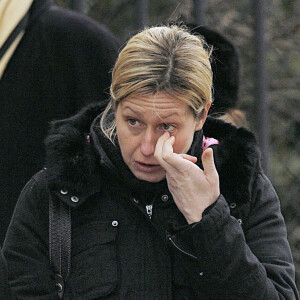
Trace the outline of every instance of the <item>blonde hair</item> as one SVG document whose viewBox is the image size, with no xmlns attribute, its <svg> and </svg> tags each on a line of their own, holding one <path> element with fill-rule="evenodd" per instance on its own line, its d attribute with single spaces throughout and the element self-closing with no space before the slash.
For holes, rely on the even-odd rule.
<svg viewBox="0 0 300 300">
<path fill-rule="evenodd" d="M 108 114 L 111 109 L 116 110 L 119 103 L 126 98 L 133 95 L 137 95 L 154 94 L 158 92 L 164 92 L 187 104 L 192 110 L 196 118 L 201 118 L 201 114 L 206 104 L 212 102 L 212 74 L 210 62 L 211 49 L 206 44 L 201 36 L 197 36 L 190 34 L 186 28 L 173 25 L 147 28 L 130 38 L 126 45 L 120 53 L 113 70 L 112 75 L 112 83 L 110 89 L 111 99 L 101 118 L 100 126 L 105 135 L 113 142 L 115 135 L 115 122 L 114 117 L 107 128 L 106 121 Z"/>
</svg>

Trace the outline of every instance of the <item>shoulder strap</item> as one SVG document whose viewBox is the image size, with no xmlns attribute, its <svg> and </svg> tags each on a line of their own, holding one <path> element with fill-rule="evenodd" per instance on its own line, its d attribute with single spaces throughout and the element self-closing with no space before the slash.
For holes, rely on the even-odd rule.
<svg viewBox="0 0 300 300">
<path fill-rule="evenodd" d="M 26 29 L 27 26 L 29 22 L 29 15 L 30 9 L 21 20 L 9 36 L 0 49 L 0 61 L 4 55 L 21 31 Z"/>
<path fill-rule="evenodd" d="M 62 300 L 65 286 L 65 282 L 69 275 L 71 266 L 71 218 L 70 207 L 65 203 L 50 193 L 49 202 L 49 246 L 50 264 L 55 273 L 55 277 L 56 287 L 58 294 L 59 298 Z"/>
</svg>

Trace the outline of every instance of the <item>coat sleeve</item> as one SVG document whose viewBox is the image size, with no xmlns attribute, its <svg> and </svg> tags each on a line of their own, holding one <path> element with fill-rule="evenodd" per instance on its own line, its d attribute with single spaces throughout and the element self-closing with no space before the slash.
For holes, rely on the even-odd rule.
<svg viewBox="0 0 300 300">
<path fill-rule="evenodd" d="M 1 247 L 0 249 L 0 294 L 3 298 L 1 299 L 6 299 L 8 300 L 13 299 L 10 288 L 8 284 L 7 271 L 7 265 L 4 257 L 2 251 Z"/>
<path fill-rule="evenodd" d="M 230 215 L 230 210 L 226 201 L 222 195 L 200 222 L 192 224 L 173 235 L 169 239 L 189 275 L 194 286 L 200 291 L 204 290 L 213 299 L 300 299 L 295 284 L 295 271 L 292 256 L 288 242 L 285 224 L 281 212 L 278 198 L 270 182 L 265 176 L 260 174 L 254 184 L 252 208 L 245 225 L 241 225 L 236 218 Z"/>
<path fill-rule="evenodd" d="M 12 290 L 17 299 L 57 299 L 54 277 L 49 264 L 48 229 L 48 191 L 42 170 L 28 182 L 21 193 L 14 212 L 6 237 L 3 248 L 3 253 L 7 261 L 9 273 L 9 282 Z"/>
</svg>

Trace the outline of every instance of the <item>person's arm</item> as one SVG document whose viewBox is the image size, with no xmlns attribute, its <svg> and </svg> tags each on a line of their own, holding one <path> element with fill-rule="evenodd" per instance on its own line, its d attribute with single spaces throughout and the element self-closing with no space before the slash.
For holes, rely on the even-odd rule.
<svg viewBox="0 0 300 300">
<path fill-rule="evenodd" d="M 299 299 L 295 281 L 295 272 L 292 257 L 287 239 L 284 221 L 280 211 L 279 201 L 271 184 L 264 176 L 260 175 L 256 181 L 255 186 L 253 207 L 246 223 L 242 225 L 231 214 L 227 203 L 222 194 L 208 213 L 203 216 L 201 221 L 190 225 L 181 231 L 170 237 L 170 241 L 181 258 L 186 270 L 193 280 L 194 285 L 209 292 L 211 298 L 222 299 Z"/>
<path fill-rule="evenodd" d="M 8 282 L 7 269 L 7 265 L 4 257 L 2 251 L 1 247 L 0 249 L 0 294 L 2 298 L 0 299 L 5 299 L 7 300 L 14 299 L 11 292 Z"/>
<path fill-rule="evenodd" d="M 174 153 L 172 146 L 176 139 L 167 133 L 161 136 L 156 145 L 155 157 L 165 169 L 169 189 L 178 208 L 181 212 L 189 225 L 178 232 L 168 237 L 176 255 L 175 261 L 183 267 L 189 275 L 190 281 L 196 290 L 203 291 L 212 299 L 299 299 L 294 278 L 295 272 L 292 257 L 287 239 L 284 221 L 280 211 L 279 200 L 272 186 L 264 175 L 259 174 L 252 188 L 252 208 L 246 223 L 243 228 L 235 217 L 231 216 L 229 207 L 226 201 L 219 191 L 218 175 L 214 163 L 212 149 L 205 150 L 202 155 L 203 171 L 194 164 L 195 160 L 191 157 Z"/>
<path fill-rule="evenodd" d="M 21 193 L 7 233 L 3 248 L 3 253 L 7 261 L 9 274 L 9 282 L 12 290 L 17 299 L 57 299 L 57 295 L 55 289 L 55 283 L 53 273 L 50 267 L 49 259 L 48 234 L 48 224 L 49 220 L 48 209 L 48 192 L 46 182 L 44 178 L 44 171 L 41 171 L 28 182 Z"/>
</svg>

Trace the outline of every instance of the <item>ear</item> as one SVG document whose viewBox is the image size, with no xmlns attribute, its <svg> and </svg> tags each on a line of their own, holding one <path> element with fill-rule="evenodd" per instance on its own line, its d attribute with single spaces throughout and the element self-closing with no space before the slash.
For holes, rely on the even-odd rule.
<svg viewBox="0 0 300 300">
<path fill-rule="evenodd" d="M 201 113 L 201 118 L 196 120 L 195 131 L 201 130 L 206 120 L 208 112 L 211 106 L 211 103 L 207 103 Z"/>
</svg>

